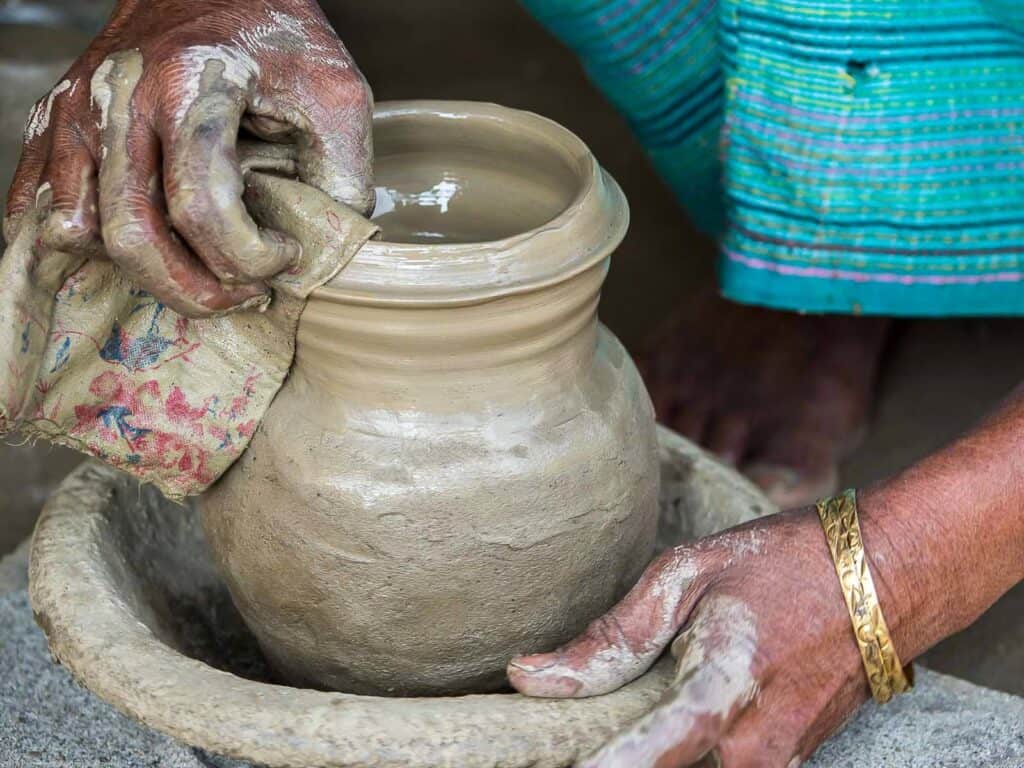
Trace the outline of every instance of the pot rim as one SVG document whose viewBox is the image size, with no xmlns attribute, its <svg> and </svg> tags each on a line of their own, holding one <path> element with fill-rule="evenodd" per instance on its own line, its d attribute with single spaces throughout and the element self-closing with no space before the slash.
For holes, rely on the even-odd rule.
<svg viewBox="0 0 1024 768">
<path fill-rule="evenodd" d="M 567 280 L 605 260 L 624 238 L 629 222 L 628 202 L 617 183 L 600 166 L 584 142 L 558 123 L 536 114 L 491 103 L 466 101 L 412 100 L 379 103 L 375 111 L 375 122 L 415 119 L 438 122 L 458 121 L 460 130 L 466 130 L 467 124 L 478 124 L 482 132 L 510 133 L 530 139 L 561 155 L 577 175 L 577 191 L 571 202 L 545 224 L 502 239 L 464 243 L 398 243 L 375 240 L 368 242 L 339 274 L 313 294 L 313 299 L 345 303 L 395 305 L 463 304 L 532 291 Z"/>
</svg>

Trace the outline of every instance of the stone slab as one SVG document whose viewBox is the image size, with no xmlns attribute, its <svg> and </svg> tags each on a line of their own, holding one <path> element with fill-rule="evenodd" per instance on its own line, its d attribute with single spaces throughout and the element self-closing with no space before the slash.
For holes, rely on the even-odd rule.
<svg viewBox="0 0 1024 768">
<path fill-rule="evenodd" d="M 137 724 L 74 683 L 69 674 L 51 660 L 44 636 L 33 620 L 26 589 L 29 543 L 27 539 L 13 552 L 0 560 L 0 768 L 248 768 L 247 764 L 210 756 Z"/>
<path fill-rule="evenodd" d="M 69 674 L 61 667 L 51 662 L 44 637 L 33 622 L 26 591 L 19 590 L 0 597 L 0 731 L 0 765 L 4 768 L 52 768 L 59 765 L 80 768 L 137 768 L 144 766 L 163 768 L 205 768 L 205 764 L 193 750 L 134 723 L 72 682 Z"/>
<path fill-rule="evenodd" d="M 26 589 L 28 585 L 28 577 L 27 572 L 30 544 L 30 540 L 26 539 L 11 553 L 4 557 L 0 557 L 0 596 L 6 595 L 7 593 Z"/>
<path fill-rule="evenodd" d="M 998 692 L 918 667 L 916 671 L 917 682 L 913 692 L 897 698 L 883 708 L 871 703 L 864 707 L 846 729 L 821 748 L 807 766 L 815 768 L 1018 768 L 1024 765 L 1024 698 Z"/>
<path fill-rule="evenodd" d="M 247 768 L 247 764 L 210 756 L 137 724 L 77 685 L 64 669 L 51 661 L 43 634 L 35 625 L 24 587 L 27 549 L 23 547 L 0 564 L 0 768 L 52 768 L 56 766 L 98 768 Z M 823 747 L 808 765 L 817 768 L 863 768 L 868 765 L 889 768 L 954 768 L 970 766 L 1005 768 L 1024 766 L 1024 698 L 999 693 L 919 668 L 916 691 L 883 708 L 868 704 L 843 732 Z"/>
</svg>

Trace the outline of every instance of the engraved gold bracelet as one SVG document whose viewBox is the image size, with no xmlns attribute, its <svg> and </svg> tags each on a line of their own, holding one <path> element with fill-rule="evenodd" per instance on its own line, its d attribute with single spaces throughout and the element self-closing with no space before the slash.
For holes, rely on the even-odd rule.
<svg viewBox="0 0 1024 768">
<path fill-rule="evenodd" d="M 913 683 L 912 667 L 904 670 L 894 649 L 889 631 L 883 616 L 872 577 L 866 561 L 857 511 L 855 490 L 847 490 L 840 495 L 819 501 L 816 505 L 852 622 L 854 632 L 873 697 L 880 704 L 886 703 L 895 695 L 909 690 Z"/>
</svg>

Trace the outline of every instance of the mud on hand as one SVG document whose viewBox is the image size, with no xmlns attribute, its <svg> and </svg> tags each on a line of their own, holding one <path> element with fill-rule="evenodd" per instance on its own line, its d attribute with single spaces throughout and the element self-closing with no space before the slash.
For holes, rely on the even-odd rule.
<svg viewBox="0 0 1024 768">
<path fill-rule="evenodd" d="M 544 697 L 583 697 L 608 693 L 644 674 L 670 645 L 678 664 L 675 680 L 651 712 L 578 764 L 583 768 L 680 768 L 693 765 L 716 765 L 725 768 L 796 768 L 868 698 L 868 688 L 839 585 L 814 508 L 771 516 L 667 552 L 654 561 L 627 596 L 576 639 L 555 652 L 515 658 L 508 667 L 509 680 L 521 694 Z"/>
<path fill-rule="evenodd" d="M 298 257 L 299 244 L 283 233 L 259 229 L 242 204 L 243 178 L 235 150 L 240 126 L 261 139 L 295 144 L 298 178 L 365 213 L 372 209 L 372 95 L 357 66 L 313 0 L 204 0 L 121 0 L 107 26 L 51 92 L 39 101 L 27 121 L 22 155 L 7 201 L 3 235 L 13 242 L 22 217 L 38 204 L 48 207 L 39 239 L 43 249 L 81 258 L 112 258 L 137 285 L 179 313 L 197 318 L 264 304 L 268 297 L 264 280 L 291 266 Z"/>
</svg>

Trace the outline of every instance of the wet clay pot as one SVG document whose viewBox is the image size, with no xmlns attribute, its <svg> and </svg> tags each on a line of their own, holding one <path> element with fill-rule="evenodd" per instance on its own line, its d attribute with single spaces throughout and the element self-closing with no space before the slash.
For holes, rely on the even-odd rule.
<svg viewBox="0 0 1024 768">
<path fill-rule="evenodd" d="M 596 310 L 610 255 L 627 231 L 628 209 L 621 191 L 575 135 L 537 115 L 476 103 L 408 102 L 381 105 L 375 121 L 377 209 L 383 240 L 369 243 L 339 276 L 313 295 L 300 321 L 295 366 L 242 459 L 202 500 L 203 529 L 237 606 L 276 671 L 295 684 L 361 693 L 416 695 L 495 690 L 503 685 L 505 663 L 518 651 L 549 649 L 573 636 L 627 592 L 651 557 L 657 522 L 658 462 L 653 410 L 634 365 L 620 343 L 597 321 Z"/>
</svg>

